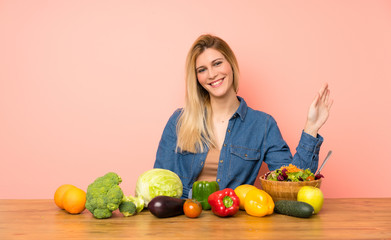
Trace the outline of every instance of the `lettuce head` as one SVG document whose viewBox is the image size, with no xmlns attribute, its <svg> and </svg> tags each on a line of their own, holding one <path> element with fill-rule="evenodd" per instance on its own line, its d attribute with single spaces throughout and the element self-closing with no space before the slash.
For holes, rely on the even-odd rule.
<svg viewBox="0 0 391 240">
<path fill-rule="evenodd" d="M 146 207 L 152 199 L 157 196 L 167 196 L 181 198 L 183 191 L 183 186 L 181 181 L 177 174 L 169 170 L 156 168 L 147 171 L 140 175 L 137 181 L 136 186 L 136 196 L 142 197 L 145 203 Z"/>
</svg>

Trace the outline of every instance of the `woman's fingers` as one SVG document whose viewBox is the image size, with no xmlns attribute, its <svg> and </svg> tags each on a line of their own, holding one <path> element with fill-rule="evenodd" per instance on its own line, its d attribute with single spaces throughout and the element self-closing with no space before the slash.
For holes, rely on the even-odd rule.
<svg viewBox="0 0 391 240">
<path fill-rule="evenodd" d="M 319 91 L 319 96 L 320 94 L 321 98 L 324 96 L 325 90 L 326 92 L 328 88 L 328 84 L 326 83 L 324 83 Z"/>
<path fill-rule="evenodd" d="M 330 110 L 333 103 L 333 101 L 332 99 L 328 105 L 328 112 Z"/>
<path fill-rule="evenodd" d="M 322 90 L 321 94 L 321 98 L 323 102 L 325 98 L 325 97 L 327 94 L 329 90 L 328 88 L 328 84 L 326 82 L 322 87 L 321 92 Z"/>
<path fill-rule="evenodd" d="M 325 100 L 326 104 L 328 102 L 330 93 L 330 90 L 328 89 Z"/>
<path fill-rule="evenodd" d="M 331 90 L 327 89 L 326 94 L 325 93 L 322 99 L 322 100 L 326 107 L 328 111 L 329 111 L 332 105 L 333 101 L 334 100 L 330 99 L 330 91 Z"/>
<path fill-rule="evenodd" d="M 324 91 L 326 92 L 325 93 L 322 99 L 324 103 L 325 102 L 327 105 L 329 97 L 330 93 L 330 90 L 328 89 Z"/>
<path fill-rule="evenodd" d="M 318 104 L 320 96 L 318 92 L 313 100 L 312 105 L 311 103 L 312 107 L 316 107 Z"/>
</svg>

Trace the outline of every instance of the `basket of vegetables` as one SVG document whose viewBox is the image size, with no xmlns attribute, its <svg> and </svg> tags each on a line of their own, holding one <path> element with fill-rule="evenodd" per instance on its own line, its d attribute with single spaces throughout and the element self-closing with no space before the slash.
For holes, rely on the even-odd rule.
<svg viewBox="0 0 391 240">
<path fill-rule="evenodd" d="M 271 171 L 260 177 L 261 186 L 263 190 L 270 194 L 274 201 L 283 200 L 297 200 L 297 194 L 301 187 L 306 186 L 311 186 L 315 187 L 320 188 L 323 176 L 320 174 L 314 175 L 309 169 L 303 170 L 291 164 L 288 166 L 284 166 L 277 170 Z"/>
</svg>

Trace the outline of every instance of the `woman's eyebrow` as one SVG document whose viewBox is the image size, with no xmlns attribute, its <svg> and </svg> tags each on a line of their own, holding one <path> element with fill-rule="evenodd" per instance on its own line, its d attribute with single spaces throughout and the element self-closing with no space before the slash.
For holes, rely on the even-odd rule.
<svg viewBox="0 0 391 240">
<path fill-rule="evenodd" d="M 219 60 L 223 60 L 223 58 L 218 58 L 212 61 L 212 63 L 213 63 Z"/>
<path fill-rule="evenodd" d="M 202 66 L 196 67 L 196 71 L 202 68 L 204 68 L 203 64 Z"/>
</svg>

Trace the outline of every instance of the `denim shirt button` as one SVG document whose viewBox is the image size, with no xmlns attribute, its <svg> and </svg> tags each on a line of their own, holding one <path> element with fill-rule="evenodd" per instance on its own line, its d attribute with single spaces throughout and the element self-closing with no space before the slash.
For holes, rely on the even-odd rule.
<svg viewBox="0 0 391 240">
<path fill-rule="evenodd" d="M 220 163 L 223 163 L 223 160 L 220 160 Z"/>
<path fill-rule="evenodd" d="M 229 128 L 228 130 L 229 134 L 231 131 Z"/>
<path fill-rule="evenodd" d="M 225 144 L 222 146 L 226 147 L 228 145 Z"/>
<path fill-rule="evenodd" d="M 203 162 L 201 162 L 201 167 L 203 164 Z"/>
<path fill-rule="evenodd" d="M 217 179 L 217 182 L 220 182 L 220 179 Z"/>
</svg>

